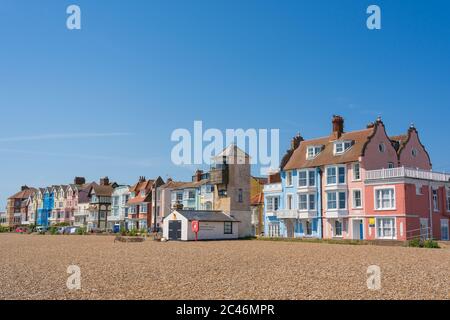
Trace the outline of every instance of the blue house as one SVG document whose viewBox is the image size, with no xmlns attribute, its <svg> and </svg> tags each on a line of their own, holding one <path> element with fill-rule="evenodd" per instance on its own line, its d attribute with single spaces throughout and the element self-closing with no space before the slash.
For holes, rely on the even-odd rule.
<svg viewBox="0 0 450 320">
<path fill-rule="evenodd" d="M 54 194 L 52 190 L 52 188 L 46 188 L 43 192 L 42 208 L 38 209 L 37 221 L 37 225 L 40 226 L 48 227 L 49 225 L 49 220 L 51 216 L 53 208 L 54 208 Z"/>
<path fill-rule="evenodd" d="M 306 238 L 322 238 L 321 213 L 321 172 L 319 168 L 284 170 L 284 166 L 301 142 L 301 137 L 298 136 L 293 139 L 291 148 L 283 159 L 281 165 L 280 171 L 270 175 L 268 183 L 264 187 L 264 217 L 265 235 L 269 237 Z"/>
</svg>

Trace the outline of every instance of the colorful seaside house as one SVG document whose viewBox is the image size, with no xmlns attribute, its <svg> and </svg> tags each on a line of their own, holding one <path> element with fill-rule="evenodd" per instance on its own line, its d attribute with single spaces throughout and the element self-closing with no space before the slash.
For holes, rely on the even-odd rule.
<svg viewBox="0 0 450 320">
<path fill-rule="evenodd" d="M 214 186 L 209 181 L 209 173 L 198 169 L 192 177 L 192 182 L 182 184 L 172 189 L 171 208 L 179 207 L 184 209 L 182 210 L 212 210 L 214 201 Z"/>
<path fill-rule="evenodd" d="M 108 229 L 114 230 L 114 228 L 125 228 L 125 221 L 128 217 L 128 211 L 129 209 L 127 205 L 130 195 L 130 186 L 126 185 L 118 185 L 114 190 L 112 194 L 112 206 L 110 214 L 108 217 Z"/>
<path fill-rule="evenodd" d="M 250 204 L 252 215 L 252 236 L 258 236 L 264 234 L 264 191 L 263 193 L 264 186 L 267 182 L 267 178 L 255 177 L 250 177 L 251 184 L 250 182 L 251 189 L 250 194 L 251 198 L 250 200 Z"/>
<path fill-rule="evenodd" d="M 20 226 L 22 223 L 22 216 L 27 215 L 26 211 L 27 209 L 26 202 L 30 196 L 37 190 L 26 186 L 22 186 L 20 191 L 13 195 L 9 197 L 7 201 L 6 216 L 6 223 L 3 224 L 7 227 L 14 228 Z"/>
<path fill-rule="evenodd" d="M 130 188 L 130 195 L 127 204 L 128 208 L 128 216 L 125 221 L 128 230 L 137 229 L 147 229 L 152 227 L 152 218 L 153 214 L 152 205 L 152 193 L 155 188 L 164 184 L 163 178 L 159 177 L 154 180 L 147 180 L 145 177 L 141 176 L 138 182 Z"/>
<path fill-rule="evenodd" d="M 89 200 L 89 214 L 87 218 L 87 228 L 89 231 L 93 230 L 97 230 L 106 231 L 108 226 L 108 216 L 110 215 L 112 202 L 111 198 L 114 190 L 118 185 L 110 182 L 108 176 L 100 179 L 100 184 L 92 183 L 88 194 Z"/>
<path fill-rule="evenodd" d="M 420 172 L 430 172 L 431 166 L 428 154 L 418 138 L 418 133 L 414 127 L 409 128 L 407 135 L 389 137 L 380 118 L 365 129 L 351 132 L 344 132 L 344 119 L 339 116 L 333 116 L 333 132 L 327 137 L 305 140 L 300 135 L 294 138 L 290 148 L 282 160 L 279 174 L 280 182 L 269 183 L 265 188 L 265 207 L 266 235 L 288 237 L 308 237 L 342 239 L 386 239 L 403 240 L 413 237 L 414 230 L 427 229 L 426 221 L 430 226 L 433 216 L 426 218 L 419 214 L 416 206 L 400 207 L 401 203 L 408 203 L 415 201 L 413 196 L 398 191 L 390 185 L 402 178 L 410 178 L 411 167 Z M 435 192 L 443 199 L 446 178 L 439 175 L 438 181 L 434 181 L 441 188 Z M 441 223 L 445 235 L 447 217 L 442 213 L 436 215 L 434 225 Z M 376 180 L 379 174 L 393 174 L 395 181 Z M 421 200 L 422 212 L 430 209 L 424 196 Z M 433 237 L 440 236 L 435 227 Z"/>
<path fill-rule="evenodd" d="M 159 223 L 159 226 L 162 226 L 162 220 L 172 212 L 173 206 L 176 202 L 177 195 L 174 195 L 174 201 L 172 201 L 172 193 L 175 189 L 179 188 L 188 183 L 188 182 L 179 181 L 175 181 L 171 178 L 168 178 L 165 184 L 161 185 L 157 190 L 157 203 L 160 208 L 157 223 Z M 182 197 L 183 191 L 178 191 L 181 195 L 179 202 L 182 202 Z"/>
<path fill-rule="evenodd" d="M 38 214 L 37 221 L 36 225 L 39 226 L 47 227 L 50 225 L 52 213 L 54 208 L 55 201 L 54 198 L 53 187 L 49 187 L 41 191 L 43 196 L 42 203 L 42 208 L 38 210 Z"/>
</svg>

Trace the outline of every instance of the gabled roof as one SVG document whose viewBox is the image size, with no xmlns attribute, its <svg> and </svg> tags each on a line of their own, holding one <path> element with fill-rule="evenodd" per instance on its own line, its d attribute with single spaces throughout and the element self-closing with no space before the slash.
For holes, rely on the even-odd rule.
<svg viewBox="0 0 450 320">
<path fill-rule="evenodd" d="M 221 211 L 205 210 L 176 210 L 172 213 L 178 214 L 177 213 L 183 216 L 189 221 L 195 221 L 195 220 L 199 221 L 222 222 L 237 222 L 239 221 Z"/>
<path fill-rule="evenodd" d="M 283 169 L 284 170 L 289 170 L 303 168 L 311 168 L 325 165 L 345 163 L 358 161 L 359 157 L 364 155 L 366 145 L 375 133 L 379 124 L 375 124 L 374 127 L 368 128 L 363 130 L 344 133 L 336 140 L 333 135 L 315 139 L 301 141 L 298 147 L 293 152 Z M 338 155 L 334 155 L 334 141 L 353 141 L 352 147 L 342 154 Z M 307 159 L 307 148 L 310 146 L 322 146 L 322 150 L 314 159 Z"/>
<path fill-rule="evenodd" d="M 203 180 L 191 182 L 184 183 L 179 185 L 179 186 L 174 188 L 173 190 L 179 190 L 186 189 L 197 188 L 203 185 L 208 184 L 209 180 L 207 179 L 203 179 Z"/>
<path fill-rule="evenodd" d="M 264 194 L 265 193 L 261 192 L 251 198 L 250 201 L 250 205 L 253 206 L 257 206 L 263 204 L 264 204 Z"/>
<path fill-rule="evenodd" d="M 27 188 L 29 189 L 22 190 L 11 196 L 7 199 L 25 199 L 29 197 L 29 196 L 33 194 L 38 190 L 34 188 Z"/>
<path fill-rule="evenodd" d="M 92 190 L 94 191 L 96 196 L 104 196 L 106 197 L 111 196 L 114 190 L 114 189 L 111 184 L 109 185 L 102 185 L 94 184 L 96 185 L 92 185 Z"/>
<path fill-rule="evenodd" d="M 162 188 L 177 188 L 189 183 L 191 182 L 175 181 L 172 180 L 167 182 L 161 186 L 159 187 Z"/>
</svg>

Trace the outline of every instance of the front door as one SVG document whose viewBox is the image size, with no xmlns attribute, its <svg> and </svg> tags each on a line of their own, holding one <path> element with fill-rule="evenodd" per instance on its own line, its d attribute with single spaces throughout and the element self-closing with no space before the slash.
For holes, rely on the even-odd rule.
<svg viewBox="0 0 450 320">
<path fill-rule="evenodd" d="M 180 220 L 172 220 L 174 221 L 169 221 L 169 240 L 181 240 L 181 230 L 182 224 Z"/>
<path fill-rule="evenodd" d="M 356 240 L 362 240 L 364 239 L 363 222 L 362 220 L 353 220 L 353 239 Z"/>
</svg>

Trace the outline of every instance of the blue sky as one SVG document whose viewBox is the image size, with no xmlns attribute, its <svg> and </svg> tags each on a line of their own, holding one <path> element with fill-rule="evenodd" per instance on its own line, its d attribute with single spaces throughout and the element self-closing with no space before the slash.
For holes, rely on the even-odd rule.
<svg viewBox="0 0 450 320">
<path fill-rule="evenodd" d="M 131 184 L 141 175 L 189 179 L 193 168 L 175 166 L 170 162 L 171 134 L 176 127 L 192 129 L 194 120 L 202 120 L 205 128 L 280 128 L 281 153 L 288 147 L 291 136 L 300 131 L 305 138 L 328 135 L 332 113 L 345 116 L 347 130 L 360 129 L 381 114 L 391 135 L 405 132 L 411 122 L 415 123 L 438 171 L 450 170 L 448 143 L 448 123 L 450 115 L 450 4 L 446 1 L 298 1 L 214 0 L 170 1 L 58 0 L 35 1 L 3 0 L 0 4 L 0 108 L 1 112 L 0 139 L 0 207 L 4 208 L 6 198 L 24 184 L 35 186 L 68 183 L 78 174 L 93 180 L 105 175 L 116 181 Z M 382 31 L 371 31 L 366 28 L 366 7 L 371 4 L 380 5 L 382 12 Z M 66 7 L 71 4 L 80 5 L 82 12 L 82 31 L 66 30 Z"/>
</svg>

